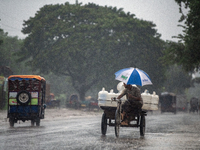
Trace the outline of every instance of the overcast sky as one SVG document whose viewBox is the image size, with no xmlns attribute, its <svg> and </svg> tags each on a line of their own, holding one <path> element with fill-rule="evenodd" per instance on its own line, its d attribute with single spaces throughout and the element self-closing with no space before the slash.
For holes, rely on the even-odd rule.
<svg viewBox="0 0 200 150">
<path fill-rule="evenodd" d="M 131 14 L 135 14 L 137 18 L 153 22 L 157 27 L 158 31 L 162 36 L 160 37 L 164 40 L 169 40 L 178 41 L 171 38 L 183 32 L 181 27 L 177 27 L 180 16 L 179 9 L 178 5 L 176 4 L 174 0 L 109 0 L 105 1 L 101 0 L 78 0 L 79 4 L 81 2 L 83 5 L 89 3 L 94 3 L 101 6 L 105 6 L 105 5 L 114 7 L 121 8 L 126 12 L 130 12 Z M 51 4 L 64 3 L 68 1 L 70 4 L 74 4 L 77 0 L 0 0 L 0 27 L 11 36 L 17 36 L 20 38 L 25 38 L 26 35 L 24 35 L 20 32 L 23 26 L 23 20 L 27 20 L 31 17 L 34 17 L 36 12 L 42 7 L 47 4 Z"/>
</svg>

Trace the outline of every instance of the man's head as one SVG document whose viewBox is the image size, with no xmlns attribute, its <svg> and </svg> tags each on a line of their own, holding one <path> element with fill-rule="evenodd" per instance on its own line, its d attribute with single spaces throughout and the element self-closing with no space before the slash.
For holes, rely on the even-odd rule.
<svg viewBox="0 0 200 150">
<path fill-rule="evenodd" d="M 132 86 L 129 84 L 125 84 L 124 82 L 124 87 L 128 89 L 131 89 Z"/>
</svg>

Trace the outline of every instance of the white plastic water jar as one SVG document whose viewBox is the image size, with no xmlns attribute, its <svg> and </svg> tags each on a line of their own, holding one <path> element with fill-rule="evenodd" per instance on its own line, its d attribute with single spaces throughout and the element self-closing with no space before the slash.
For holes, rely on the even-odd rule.
<svg viewBox="0 0 200 150">
<path fill-rule="evenodd" d="M 151 103 L 151 101 L 152 97 L 150 93 L 149 94 L 147 90 L 146 90 L 141 94 L 142 100 L 143 98 L 143 103 Z"/>
<path fill-rule="evenodd" d="M 104 87 L 103 86 L 102 91 L 101 90 L 98 94 L 98 100 L 107 100 L 108 92 L 107 90 L 106 92 Z"/>
<path fill-rule="evenodd" d="M 155 94 L 157 93 L 154 91 L 152 95 L 152 98 L 151 103 L 154 104 L 158 104 L 159 102 L 159 96 Z"/>
<path fill-rule="evenodd" d="M 113 91 L 113 88 L 112 90 L 111 88 L 110 93 L 108 93 L 107 98 L 107 100 L 111 100 L 111 98 L 116 97 L 116 95 Z"/>
</svg>

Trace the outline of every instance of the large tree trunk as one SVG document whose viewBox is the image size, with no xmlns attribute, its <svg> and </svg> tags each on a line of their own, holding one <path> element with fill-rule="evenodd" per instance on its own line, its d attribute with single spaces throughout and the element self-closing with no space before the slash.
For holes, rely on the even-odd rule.
<svg viewBox="0 0 200 150">
<path fill-rule="evenodd" d="M 86 90 L 82 88 L 81 87 L 79 91 L 78 91 L 81 102 L 82 101 L 86 100 L 85 99 Z"/>
</svg>

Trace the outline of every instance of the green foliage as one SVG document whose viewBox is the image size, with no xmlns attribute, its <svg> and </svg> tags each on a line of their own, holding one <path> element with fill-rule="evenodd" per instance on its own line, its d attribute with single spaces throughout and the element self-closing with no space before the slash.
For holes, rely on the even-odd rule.
<svg viewBox="0 0 200 150">
<path fill-rule="evenodd" d="M 1 30 L 0 33 L 1 44 L 0 47 L 0 66 L 4 66 L 3 65 L 8 63 L 9 56 L 8 58 L 9 55 L 7 54 L 11 51 L 7 51 L 7 50 L 3 45 L 4 41 L 3 43 L 5 37 L 8 35 L 2 31 L 4 30 Z"/>
<path fill-rule="evenodd" d="M 194 86 L 189 88 L 186 93 L 187 95 L 188 100 L 189 100 L 193 97 L 197 97 L 199 100 L 200 94 L 199 90 L 200 88 L 200 84 L 198 83 L 194 83 Z"/>
<path fill-rule="evenodd" d="M 1 36 L 0 39 L 0 46 L 3 42 L 3 40 Z M 1 30 L 0 28 L 0 34 L 4 33 L 3 32 L 2 28 Z"/>
<path fill-rule="evenodd" d="M 16 54 L 20 49 L 23 42 L 24 41 L 17 38 L 19 37 L 14 37 L 8 36 L 8 33 L 5 33 L 2 29 L 0 32 L 0 39 L 2 39 L 2 44 L 0 44 L 0 66 L 9 66 L 13 73 L 16 74 L 29 74 L 30 72 L 30 67 L 25 66 L 24 63 L 25 62 L 17 62 L 15 61 L 19 58 L 18 57 Z"/>
<path fill-rule="evenodd" d="M 178 44 L 173 43 L 172 41 L 171 46 L 169 49 L 171 49 L 166 52 L 166 56 L 168 59 L 171 55 L 172 56 L 172 60 L 166 59 L 166 61 L 168 61 L 182 65 L 185 70 L 188 71 L 194 71 L 194 69 L 199 69 L 200 65 L 200 52 L 199 54 L 200 49 L 199 45 L 200 41 L 200 2 L 199 0 L 174 0 L 179 4 L 180 8 L 180 13 L 182 13 L 182 15 L 179 21 L 184 22 L 183 31 L 184 34 L 182 36 L 181 34 L 176 37 L 180 39 L 180 40 Z M 182 9 L 184 4 L 185 8 L 185 9 L 189 9 L 187 15 L 184 14 Z"/>
<path fill-rule="evenodd" d="M 59 95 L 64 93 L 65 95 L 69 97 L 72 93 L 76 93 L 75 89 L 74 91 L 72 84 L 71 86 L 71 79 L 70 81 L 69 77 L 64 76 L 60 75 L 58 76 L 52 73 L 51 73 L 47 75 L 41 74 L 41 76 L 45 77 L 45 81 L 46 80 L 49 85 L 50 83 L 50 91 L 54 93 L 56 97 L 59 96 Z"/>
<path fill-rule="evenodd" d="M 191 75 L 190 75 L 182 69 L 182 67 L 175 65 L 169 67 L 166 73 L 167 79 L 165 82 L 165 91 L 172 92 L 178 94 L 183 94 L 187 88 L 191 87 L 192 83 L 191 82 Z"/>
<path fill-rule="evenodd" d="M 71 6 L 68 2 L 60 5 L 46 5 L 39 10 L 34 17 L 24 22 L 24 27 L 22 30 L 23 33 L 28 35 L 21 50 L 18 54 L 20 57 L 19 61 L 23 61 L 26 60 L 28 65 L 36 72 L 47 74 L 52 72 L 58 75 L 70 76 L 74 88 L 79 94 L 81 100 L 84 100 L 85 93 L 95 85 L 105 85 L 112 86 L 117 84 L 114 81 L 114 73 L 120 69 L 127 67 L 137 67 L 148 72 L 154 83 L 155 87 L 159 87 L 161 82 L 163 79 L 162 74 L 165 72 L 162 66 L 157 59 L 162 56 L 163 42 L 160 38 L 160 36 L 154 28 L 156 26 L 151 22 L 149 22 L 135 18 L 134 14 L 126 13 L 121 9 L 114 8 L 105 6 L 106 7 L 99 6 L 92 3 L 83 6 L 77 3 Z"/>
</svg>

